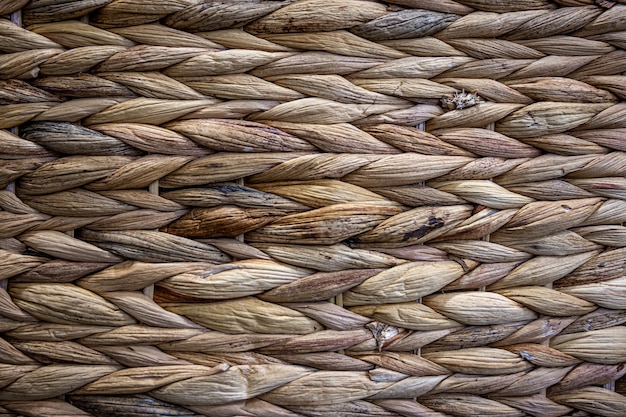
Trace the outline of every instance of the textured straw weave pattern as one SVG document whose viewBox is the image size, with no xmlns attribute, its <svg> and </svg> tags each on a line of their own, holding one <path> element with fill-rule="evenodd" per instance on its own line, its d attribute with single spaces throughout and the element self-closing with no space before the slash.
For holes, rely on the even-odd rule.
<svg viewBox="0 0 626 417">
<path fill-rule="evenodd" d="M 1 0 L 0 13 L 0 416 L 363 416 L 625 417 L 626 413 L 626 113 L 626 3 L 622 0 L 387 0 L 210 1 L 206 0 Z"/>
</svg>

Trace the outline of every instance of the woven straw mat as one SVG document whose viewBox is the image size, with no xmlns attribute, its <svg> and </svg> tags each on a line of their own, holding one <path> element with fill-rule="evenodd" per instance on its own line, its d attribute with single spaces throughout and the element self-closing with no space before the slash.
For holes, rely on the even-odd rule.
<svg viewBox="0 0 626 417">
<path fill-rule="evenodd" d="M 626 0 L 279 0 L 0 0 L 0 416 L 357 417 L 489 417 L 625 417 L 626 408 Z"/>
</svg>

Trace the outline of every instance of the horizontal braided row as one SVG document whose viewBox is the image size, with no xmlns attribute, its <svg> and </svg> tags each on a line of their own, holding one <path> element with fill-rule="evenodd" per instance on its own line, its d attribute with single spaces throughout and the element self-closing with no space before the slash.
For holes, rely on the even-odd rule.
<svg viewBox="0 0 626 417">
<path fill-rule="evenodd" d="M 558 133 L 581 126 L 588 129 L 620 128 L 624 105 L 615 103 L 624 97 L 624 75 L 606 75 L 626 71 L 626 68 L 609 68 L 606 62 L 591 62 L 576 73 L 556 73 L 551 64 L 541 71 L 527 71 L 509 81 L 484 80 L 479 78 L 493 73 L 495 65 L 509 68 L 503 75 L 509 74 L 515 69 L 536 67 L 535 61 L 515 60 L 493 62 L 462 57 L 410 57 L 383 63 L 346 63 L 349 76 L 306 73 L 316 69 L 313 63 L 321 59 L 336 69 L 346 57 L 313 53 L 302 60 L 302 54 L 286 57 L 290 53 L 237 50 L 229 50 L 209 55 L 195 55 L 188 73 L 180 72 L 173 78 L 158 72 L 105 72 L 97 76 L 89 74 L 43 77 L 32 86 L 18 80 L 0 82 L 0 96 L 6 104 L 0 127 L 10 128 L 29 121 L 83 121 L 87 124 L 126 122 L 161 124 L 179 118 L 232 118 L 245 117 L 283 122 L 373 124 L 385 120 L 411 125 L 430 119 L 428 130 L 451 128 L 471 122 L 471 128 L 499 121 L 496 131 L 516 137 Z M 480 91 L 481 96 L 489 101 L 464 114 L 454 111 L 444 114 L 433 106 L 443 97 L 451 97 L 460 89 Z M 539 130 L 531 131 L 528 126 L 528 113 L 538 112 L 547 119 Z M 567 102 L 560 105 L 568 116 L 560 125 L 554 125 L 557 114 L 551 102 Z M 264 78 L 249 74 L 232 74 L 251 70 L 276 65 L 277 72 L 267 68 Z M 625 58 L 615 56 L 610 62 L 622 64 Z M 20 66 L 10 60 L 5 66 L 14 69 Z M 156 54 L 170 53 L 157 48 Z M 292 67 L 304 66 L 301 73 Z M 83 60 L 76 56 L 71 62 Z M 72 68 L 71 73 L 83 70 Z M 285 75 L 284 65 L 290 69 Z M 18 74 L 7 74 L 7 79 Z M 576 82 L 564 76 L 577 78 Z"/>
<path fill-rule="evenodd" d="M 295 333 L 310 333 L 319 329 L 318 325 L 280 307 L 253 299 L 239 299 L 255 295 L 272 303 L 319 302 L 344 292 L 344 303 L 355 312 L 395 325 L 416 330 L 442 330 L 464 325 L 487 325 L 517 322 L 538 317 L 535 313 L 559 317 L 590 313 L 597 308 L 624 309 L 623 248 L 600 253 L 596 251 L 583 252 L 567 258 L 540 256 L 521 262 L 499 260 L 498 264 L 481 264 L 468 260 L 426 262 L 379 255 L 378 268 L 347 269 L 316 272 L 306 268 L 268 260 L 245 260 L 224 264 L 189 262 L 156 264 L 137 261 L 112 264 L 113 259 L 79 263 L 64 261 L 46 262 L 45 258 L 2 251 L 4 274 L 17 277 L 10 291 L 13 301 L 4 292 L 3 311 L 7 326 L 19 326 L 16 320 L 33 321 L 29 313 L 40 319 L 60 323 L 105 324 L 129 325 L 138 321 L 157 326 L 160 321 L 170 323 L 170 327 L 197 327 L 193 323 L 166 312 L 144 296 L 130 292 L 155 283 L 164 291 L 161 301 L 200 302 L 204 300 L 226 300 L 218 304 L 174 304 L 166 308 L 196 320 L 206 327 L 231 333 L 244 332 L 274 333 L 291 327 Z M 52 274 L 67 270 L 66 282 L 77 280 L 76 284 L 49 282 Z M 274 314 L 279 317 L 283 314 L 290 323 L 263 323 L 263 317 Z M 334 256 L 368 255 L 367 251 L 350 252 L 336 246 Z M 486 312 L 496 302 L 503 310 L 489 317 Z M 251 311 L 249 320 L 237 317 L 238 308 Z M 348 325 L 365 325 L 348 314 Z M 423 305 L 414 305 L 411 300 L 427 296 Z M 486 285 L 492 293 L 470 292 Z M 443 293 L 454 289 L 463 289 L 469 292 Z M 554 282 L 554 289 L 539 287 Z M 464 309 L 464 303 L 478 310 Z M 98 314 L 90 313 L 99 304 Z M 326 318 L 341 321 L 343 316 Z M 442 253 L 430 253 L 431 259 Z M 272 254 L 283 248 L 274 247 Z M 296 316 L 305 321 L 296 323 Z"/>
<path fill-rule="evenodd" d="M 306 367 L 281 363 L 280 359 L 259 360 L 262 365 L 195 365 L 181 359 L 177 365 L 165 365 L 143 369 L 152 373 L 152 377 L 139 386 L 128 387 L 127 382 L 140 373 L 138 369 L 121 370 L 116 365 L 48 365 L 32 371 L 33 366 L 23 365 L 14 367 L 17 373 L 30 369 L 28 376 L 22 377 L 23 383 L 32 383 L 34 388 L 40 388 L 36 378 L 57 378 L 57 382 L 71 376 L 75 378 L 74 387 L 81 386 L 72 396 L 88 403 L 92 394 L 97 401 L 102 392 L 121 394 L 135 394 L 146 393 L 158 399 L 210 414 L 224 406 L 237 407 L 242 405 L 241 401 L 257 396 L 279 410 L 284 407 L 297 411 L 313 406 L 325 406 L 330 410 L 337 400 L 342 399 L 345 406 L 363 399 L 373 400 L 373 406 L 392 407 L 402 404 L 395 394 L 398 390 L 409 391 L 420 397 L 419 403 L 437 411 L 484 409 L 508 416 L 523 416 L 525 411 L 541 411 L 543 415 L 561 415 L 572 409 L 566 406 L 584 400 L 603 403 L 607 407 L 621 407 L 619 395 L 601 388 L 576 388 L 589 380 L 600 381 L 624 374 L 618 367 L 609 365 L 587 365 L 585 369 L 566 366 L 559 368 L 537 368 L 526 373 L 523 366 L 514 374 L 485 376 L 475 383 L 470 375 L 455 373 L 450 375 L 436 369 L 440 366 L 423 358 L 421 363 L 410 363 L 414 359 L 392 354 L 378 357 L 387 365 L 396 362 L 405 369 L 413 368 L 415 373 L 407 374 L 396 372 L 312 370 Z M 563 379 L 563 383 L 554 387 L 549 397 L 541 400 L 538 394 L 542 387 L 537 381 L 558 381 Z M 496 354 L 502 360 L 509 355 L 512 362 L 517 355 L 504 350 L 492 349 L 500 353 L 467 350 L 467 356 L 489 353 Z M 220 384 L 227 384 L 234 388 L 246 386 L 246 391 L 222 392 L 218 394 L 211 390 Z M 12 398 L 13 401 L 36 400 L 36 394 Z M 52 389 L 59 393 L 69 389 L 58 382 Z M 350 359 L 354 362 L 368 364 L 360 359 Z M 19 384 L 14 384 L 14 392 L 19 389 Z M 488 394 L 491 398 L 485 398 L 478 395 Z M 449 361 L 459 360 L 450 355 Z M 210 354 L 205 362 L 212 362 Z M 374 360 L 369 354 L 365 359 Z"/>
<path fill-rule="evenodd" d="M 600 249 L 600 245 L 624 248 L 624 202 L 620 200 L 593 198 L 530 203 L 519 209 L 484 209 L 473 215 L 471 207 L 465 204 L 436 207 L 420 207 L 402 212 L 399 204 L 383 200 L 333 204 L 317 209 L 295 213 L 288 210 L 229 206 L 164 211 L 133 206 L 86 191 L 74 190 L 51 195 L 46 199 L 26 200 L 33 206 L 51 206 L 58 199 L 69 205 L 88 205 L 88 211 L 96 211 L 90 204 L 103 204 L 101 213 L 76 213 L 82 217 L 65 217 L 61 208 L 55 217 L 31 211 L 18 214 L 3 211 L 1 217 L 6 226 L 1 236 L 5 239 L 17 237 L 32 248 L 50 254 L 46 247 L 58 245 L 55 255 L 68 260 L 79 260 L 83 255 L 94 261 L 118 260 L 113 254 L 97 251 L 90 245 L 80 245 L 74 240 L 64 242 L 55 230 L 66 231 L 81 227 L 86 228 L 81 238 L 114 248 L 112 252 L 149 262 L 154 255 L 128 252 L 131 247 L 155 252 L 156 246 L 140 241 L 132 242 L 132 236 L 153 235 L 170 255 L 155 259 L 165 260 L 176 259 L 193 261 L 200 255 L 188 251 L 196 245 L 187 238 L 210 239 L 235 236 L 248 231 L 247 241 L 256 245 L 283 245 L 288 244 L 327 245 L 345 243 L 354 248 L 400 248 L 428 242 L 434 246 L 483 262 L 502 262 L 526 259 L 530 254 L 545 255 L 562 255 Z M 219 188 L 241 193 L 254 193 L 253 189 L 223 186 L 213 190 L 189 189 L 192 194 L 221 194 Z M 146 194 L 131 192 L 119 196 L 141 198 Z M 160 228 L 169 235 L 137 230 Z M 478 243 L 486 234 L 492 234 L 491 243 Z M 223 256 L 212 254 L 208 260 L 225 260 Z M 197 249 L 206 256 L 215 250 Z M 465 185 L 477 186 L 468 181 Z M 462 240 L 467 240 L 465 249 Z M 3 192 L 0 197 L 9 196 Z"/>
<path fill-rule="evenodd" d="M 506 39 L 539 39 L 552 36 L 572 33 L 576 36 L 586 36 L 619 31 L 622 27 L 623 6 L 614 2 L 598 7 L 598 2 L 577 0 L 575 7 L 558 8 L 544 0 L 536 1 L 535 7 L 528 7 L 530 2 L 516 3 L 511 0 L 503 1 L 496 5 L 478 1 L 463 1 L 467 7 L 454 2 L 441 2 L 437 8 L 433 2 L 421 2 L 418 9 L 412 0 L 399 0 L 387 3 L 403 4 L 409 8 L 359 0 L 348 0 L 343 4 L 329 5 L 320 0 L 294 1 L 274 1 L 258 3 L 241 2 L 225 3 L 205 3 L 194 0 L 164 0 L 152 2 L 149 14 L 139 6 L 142 2 L 93 0 L 88 2 L 72 2 L 61 7 L 36 1 L 24 9 L 23 21 L 34 34 L 28 35 L 36 39 L 36 34 L 63 39 L 61 27 L 76 24 L 69 19 L 76 19 L 98 9 L 97 13 L 91 13 L 88 30 L 103 37 L 107 36 L 106 28 L 115 34 L 120 28 L 161 22 L 171 29 L 192 33 L 221 30 L 243 26 L 247 32 L 268 35 L 277 33 L 324 32 L 348 29 L 357 36 L 374 41 L 383 41 L 389 39 L 419 38 L 435 34 L 439 37 L 449 39 L 464 37 L 469 33 L 476 37 L 502 37 Z M 497 13 L 472 15 L 472 8 Z M 497 19 L 485 21 L 480 17 L 498 15 Z M 95 41 L 99 37 L 83 35 Z M 3 15 L 11 11 L 0 9 Z"/>
</svg>

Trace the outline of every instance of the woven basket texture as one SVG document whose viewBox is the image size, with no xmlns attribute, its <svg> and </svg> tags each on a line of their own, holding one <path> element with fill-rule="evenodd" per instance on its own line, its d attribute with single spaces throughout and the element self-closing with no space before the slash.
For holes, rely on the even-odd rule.
<svg viewBox="0 0 626 417">
<path fill-rule="evenodd" d="M 274 0 L 1 0 L 0 9 L 0 416 L 398 417 L 556 417 L 626 417 L 626 0 Z"/>
</svg>

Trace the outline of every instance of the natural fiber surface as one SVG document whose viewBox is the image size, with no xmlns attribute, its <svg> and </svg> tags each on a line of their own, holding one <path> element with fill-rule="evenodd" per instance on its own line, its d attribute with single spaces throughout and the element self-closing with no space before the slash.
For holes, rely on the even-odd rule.
<svg viewBox="0 0 626 417">
<path fill-rule="evenodd" d="M 626 105 L 626 6 L 625 0 L 342 0 L 234 1 L 182 0 L 1 0 L 0 5 L 0 357 L 0 416 L 231 416 L 260 417 L 367 416 L 622 417 L 626 415 Z"/>
</svg>

